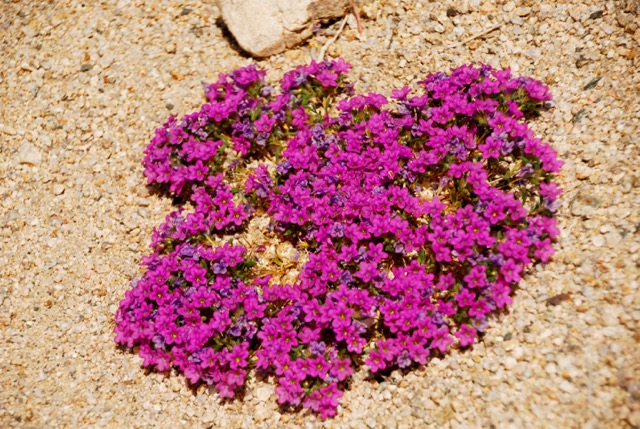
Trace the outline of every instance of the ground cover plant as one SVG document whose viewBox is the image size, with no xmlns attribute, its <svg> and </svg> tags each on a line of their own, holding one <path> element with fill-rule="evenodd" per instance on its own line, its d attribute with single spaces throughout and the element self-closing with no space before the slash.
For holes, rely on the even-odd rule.
<svg viewBox="0 0 640 429">
<path fill-rule="evenodd" d="M 357 95 L 347 78 L 350 66 L 341 59 L 301 66 L 285 74 L 276 88 L 265 83 L 265 72 L 252 65 L 222 76 L 206 89 L 207 104 L 180 120 L 172 117 L 158 130 L 145 152 L 144 165 L 149 184 L 158 186 L 189 208 L 178 208 L 152 233 L 152 254 L 143 259 L 144 275 L 132 283 L 116 314 L 115 343 L 138 351 L 144 365 L 163 372 L 175 368 L 193 384 L 211 385 L 224 399 L 236 396 L 253 370 L 274 378 L 279 405 L 312 409 L 324 418 L 333 416 L 353 372 L 364 364 L 372 374 L 426 364 L 431 356 L 445 354 L 452 346 L 469 347 L 485 332 L 488 317 L 511 304 L 514 291 L 528 267 L 553 255 L 552 243 L 559 233 L 554 216 L 560 191 L 553 180 L 561 165 L 553 148 L 536 137 L 527 124 L 551 98 L 547 88 L 538 81 L 484 65 L 468 65 L 428 76 L 413 90 L 407 87 L 392 91 L 391 99 L 379 94 Z M 256 269 L 260 249 L 244 247 L 236 240 L 255 216 L 269 216 L 268 231 L 298 247 L 304 261 L 297 279 L 289 284 Z"/>
</svg>

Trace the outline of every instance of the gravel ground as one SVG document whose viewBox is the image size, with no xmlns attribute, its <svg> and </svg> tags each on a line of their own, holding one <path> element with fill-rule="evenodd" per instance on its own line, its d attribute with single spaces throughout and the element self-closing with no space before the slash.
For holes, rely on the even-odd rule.
<svg viewBox="0 0 640 429">
<path fill-rule="evenodd" d="M 391 88 L 413 83 L 428 73 L 479 60 L 541 79 L 552 88 L 555 104 L 534 126 L 540 136 L 554 145 L 566 163 L 559 180 L 565 191 L 559 217 L 562 234 L 554 261 L 534 268 L 522 283 L 509 313 L 493 321 L 483 342 L 465 353 L 454 353 L 406 376 L 396 372 L 383 382 L 368 381 L 362 370 L 344 397 L 337 418 L 323 423 L 314 414 L 278 412 L 271 384 L 251 382 L 243 401 L 223 403 L 205 391 L 191 392 L 183 377 L 144 373 L 137 355 L 120 352 L 113 343 L 113 315 L 147 249 L 152 228 L 169 212 L 171 202 L 147 191 L 140 164 L 143 150 L 154 130 L 170 114 L 187 114 L 204 102 L 202 83 L 251 61 L 234 48 L 216 23 L 220 13 L 211 1 L 161 2 L 121 1 L 5 1 L 0 2 L 0 379 L 0 427 L 42 428 L 65 427 L 265 427 L 405 428 L 418 427 L 573 428 L 640 427 L 640 268 L 640 29 L 636 2 L 587 0 L 499 2 L 474 0 L 362 2 L 364 33 L 359 36 L 352 21 L 326 53 L 350 61 L 358 90 L 390 93 Z M 261 62 L 275 78 L 295 65 L 308 62 L 339 27 L 335 25 L 320 31 L 308 44 Z M 485 36 L 466 40 L 489 29 Z"/>
</svg>

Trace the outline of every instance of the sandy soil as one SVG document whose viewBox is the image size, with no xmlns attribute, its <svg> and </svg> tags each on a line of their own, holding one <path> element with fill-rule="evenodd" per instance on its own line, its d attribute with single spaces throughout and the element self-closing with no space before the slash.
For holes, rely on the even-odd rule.
<svg viewBox="0 0 640 429">
<path fill-rule="evenodd" d="M 252 61 L 235 49 L 217 24 L 219 13 L 212 1 L 2 1 L 0 10 L 0 426 L 25 428 L 84 427 L 264 427 L 408 428 L 417 427 L 573 428 L 640 427 L 640 295 L 638 291 L 640 236 L 640 23 L 636 1 L 397 1 L 362 2 L 364 34 L 359 36 L 352 21 L 326 53 L 350 61 L 358 90 L 390 94 L 391 88 L 414 83 L 428 73 L 472 62 L 485 62 L 544 80 L 555 96 L 553 107 L 534 125 L 537 133 L 556 147 L 566 163 L 559 180 L 565 191 L 559 217 L 562 234 L 553 262 L 535 268 L 524 280 L 509 313 L 493 321 L 483 342 L 466 353 L 454 353 L 406 376 L 396 372 L 385 382 L 366 381 L 364 372 L 357 374 L 336 418 L 325 422 L 308 413 L 280 413 L 270 384 L 251 382 L 244 400 L 222 403 L 205 391 L 191 392 L 182 377 L 145 373 L 136 355 L 119 351 L 113 343 L 113 316 L 148 247 L 151 231 L 170 209 L 171 201 L 148 192 L 141 166 L 142 152 L 154 130 L 171 114 L 184 115 L 204 102 L 202 83 Z M 308 44 L 261 62 L 275 78 L 293 66 L 308 62 L 335 33 L 337 24 L 321 30 Z"/>
</svg>

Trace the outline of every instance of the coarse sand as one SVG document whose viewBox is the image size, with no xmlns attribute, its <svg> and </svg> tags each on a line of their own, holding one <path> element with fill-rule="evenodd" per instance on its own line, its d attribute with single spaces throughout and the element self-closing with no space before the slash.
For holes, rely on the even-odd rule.
<svg viewBox="0 0 640 429">
<path fill-rule="evenodd" d="M 554 95 L 553 107 L 532 124 L 539 136 L 553 145 L 566 163 L 558 179 L 564 191 L 558 222 L 562 231 L 552 262 L 535 267 L 523 280 L 509 312 L 493 319 L 482 342 L 466 352 L 454 352 L 406 375 L 396 371 L 383 381 L 369 381 L 363 368 L 342 399 L 337 417 L 324 422 L 309 412 L 286 413 L 278 410 L 272 384 L 250 380 L 244 399 L 222 403 L 203 388 L 193 393 L 182 376 L 147 373 L 136 354 L 120 351 L 113 342 L 113 316 L 132 279 L 141 273 L 138 263 L 147 252 L 151 232 L 171 209 L 171 200 L 149 192 L 142 174 L 142 153 L 154 131 L 169 115 L 191 113 L 205 101 L 202 84 L 251 61 L 234 46 L 218 22 L 220 15 L 213 1 L 1 1 L 0 9 L 0 428 L 164 427 L 168 428 L 351 428 L 613 428 L 640 427 L 640 295 L 638 291 L 640 255 L 640 5 L 633 1 L 552 0 L 360 1 L 364 32 L 359 35 L 353 18 L 325 54 L 329 58 L 342 57 L 353 65 L 351 75 L 359 92 L 375 91 L 389 96 L 391 89 L 416 82 L 427 74 L 472 62 L 484 62 L 543 80 Z M 340 23 L 323 27 L 307 44 L 260 62 L 274 80 L 293 66 L 309 62 L 335 34 Z"/>
</svg>

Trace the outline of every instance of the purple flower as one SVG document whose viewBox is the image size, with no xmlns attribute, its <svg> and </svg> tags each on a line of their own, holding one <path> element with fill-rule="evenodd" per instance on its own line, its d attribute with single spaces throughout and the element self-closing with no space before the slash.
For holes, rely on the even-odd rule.
<svg viewBox="0 0 640 429">
<path fill-rule="evenodd" d="M 486 66 L 469 65 L 427 76 L 414 95 L 408 87 L 392 91 L 393 105 L 381 94 L 354 95 L 346 76 L 350 66 L 342 60 L 324 60 L 286 72 L 277 87 L 265 85 L 265 72 L 252 65 L 221 76 L 205 88 L 208 104 L 182 118 L 171 117 L 156 132 L 144 154 L 144 172 L 148 182 L 193 205 L 191 210 L 176 209 L 152 232 L 152 255 L 143 258 L 144 275 L 127 291 L 116 313 L 115 342 L 139 350 L 144 365 L 165 371 L 175 367 L 191 383 L 206 382 L 224 398 L 233 398 L 252 369 L 276 374 L 279 404 L 306 407 L 326 418 L 335 415 L 342 392 L 363 357 L 372 372 L 426 363 L 434 353 L 445 353 L 456 338 L 461 348 L 472 345 L 491 313 L 512 303 L 511 292 L 531 263 L 548 261 L 559 233 L 554 213 L 560 205 L 554 175 L 562 165 L 554 148 L 538 139 L 525 121 L 550 99 L 548 89 L 538 81 Z M 216 242 L 240 239 L 255 213 L 268 219 L 267 231 L 296 245 L 302 261 L 309 258 L 292 284 L 278 284 L 277 278 L 255 276 L 267 269 L 283 274 L 293 265 L 264 266 L 267 242 L 251 242 L 251 248 Z"/>
<path fill-rule="evenodd" d="M 446 326 L 441 328 L 436 331 L 434 339 L 432 340 L 431 347 L 433 348 L 437 348 L 441 353 L 445 353 L 449 345 L 454 341 L 449 335 L 449 330 Z"/>
<path fill-rule="evenodd" d="M 324 353 L 326 349 L 326 344 L 322 341 L 312 341 L 309 346 L 309 350 L 312 354 L 317 356 L 322 355 L 324 355 Z"/>
<path fill-rule="evenodd" d="M 473 344 L 475 341 L 476 334 L 476 330 L 468 325 L 462 324 L 460 328 L 455 334 L 458 339 L 461 346 L 466 347 Z"/>
<path fill-rule="evenodd" d="M 378 265 L 374 262 L 360 262 L 360 269 L 354 275 L 359 278 L 364 282 L 370 282 L 371 280 L 379 275 Z"/>
<path fill-rule="evenodd" d="M 332 237 L 343 237 L 344 235 L 344 225 L 336 222 L 332 225 L 330 233 Z"/>
<path fill-rule="evenodd" d="M 329 372 L 331 376 L 335 377 L 339 381 L 343 381 L 349 377 L 353 374 L 353 369 L 351 365 L 351 361 L 348 359 L 336 359 L 333 361 L 333 365 Z"/>
<path fill-rule="evenodd" d="M 482 288 L 487 285 L 486 272 L 486 267 L 481 265 L 475 265 L 470 271 L 464 278 L 464 280 L 469 288 Z"/>
<path fill-rule="evenodd" d="M 370 367 L 371 372 L 377 372 L 386 368 L 387 364 L 382 354 L 377 350 L 372 350 L 369 355 L 365 363 Z"/>
<path fill-rule="evenodd" d="M 398 356 L 396 359 L 397 365 L 401 368 L 405 368 L 411 365 L 412 364 L 412 360 L 410 354 L 408 350 L 403 350 Z"/>
<path fill-rule="evenodd" d="M 225 274 L 227 271 L 228 266 L 225 261 L 221 260 L 212 264 L 212 269 L 215 274 Z"/>
<path fill-rule="evenodd" d="M 557 186 L 557 184 L 553 182 L 548 183 L 540 183 L 540 195 L 551 201 L 555 200 L 562 192 Z"/>
<path fill-rule="evenodd" d="M 521 279 L 520 274 L 522 267 L 515 262 L 514 259 L 509 258 L 500 268 L 500 272 L 501 272 L 506 282 L 517 282 Z"/>
</svg>

